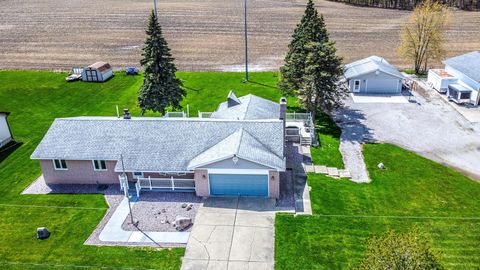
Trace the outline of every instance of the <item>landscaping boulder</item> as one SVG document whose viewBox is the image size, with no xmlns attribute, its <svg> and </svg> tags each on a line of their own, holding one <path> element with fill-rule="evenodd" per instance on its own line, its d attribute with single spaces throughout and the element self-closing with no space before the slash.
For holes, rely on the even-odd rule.
<svg viewBox="0 0 480 270">
<path fill-rule="evenodd" d="M 192 219 L 190 218 L 179 216 L 177 216 L 175 220 L 174 226 L 177 230 L 181 231 L 188 227 L 192 224 Z"/>
<path fill-rule="evenodd" d="M 46 227 L 40 227 L 38 228 L 37 229 L 37 238 L 40 239 L 45 239 L 49 237 L 50 235 L 50 233 Z"/>
<path fill-rule="evenodd" d="M 188 204 L 187 203 L 183 203 L 181 206 L 182 208 L 186 208 Z"/>
<path fill-rule="evenodd" d="M 385 169 L 385 165 L 382 163 L 380 163 L 376 166 L 380 169 Z"/>
<path fill-rule="evenodd" d="M 192 209 L 193 208 L 193 204 L 191 203 L 187 205 L 186 210 L 188 211 Z"/>
</svg>

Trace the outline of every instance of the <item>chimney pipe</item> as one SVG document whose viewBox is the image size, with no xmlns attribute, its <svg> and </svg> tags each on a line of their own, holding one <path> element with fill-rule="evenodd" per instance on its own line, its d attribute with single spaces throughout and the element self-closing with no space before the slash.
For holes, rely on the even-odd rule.
<svg viewBox="0 0 480 270">
<path fill-rule="evenodd" d="M 131 119 L 131 116 L 128 108 L 125 108 L 124 111 L 123 119 Z"/>
</svg>

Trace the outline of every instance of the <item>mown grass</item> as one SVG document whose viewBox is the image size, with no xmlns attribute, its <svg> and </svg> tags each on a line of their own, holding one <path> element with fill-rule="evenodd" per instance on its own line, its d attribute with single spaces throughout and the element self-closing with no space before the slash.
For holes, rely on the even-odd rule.
<svg viewBox="0 0 480 270">
<path fill-rule="evenodd" d="M 142 83 L 142 76 L 128 77 L 122 74 L 118 74 L 106 83 L 65 83 L 65 73 L 26 71 L 0 71 L 0 111 L 11 111 L 9 119 L 15 139 L 23 144 L 13 152 L 1 156 L 0 169 L 0 269 L 51 268 L 58 264 L 71 269 L 73 265 L 89 267 L 179 269 L 184 250 L 180 248 L 159 250 L 136 248 L 87 246 L 83 244 L 106 212 L 107 206 L 102 195 L 19 195 L 23 190 L 42 173 L 37 161 L 32 161 L 29 157 L 55 118 L 86 115 L 116 116 L 116 106 L 130 108 L 132 114 L 138 116 L 140 111 L 136 104 L 136 94 Z M 242 83 L 243 73 L 179 73 L 179 77 L 183 80 L 188 93 L 181 105 L 189 105 L 191 115 L 196 115 L 197 111 L 213 111 L 219 103 L 225 100 L 229 90 L 234 89 L 238 96 L 248 93 L 252 93 L 276 101 L 282 96 L 276 87 L 277 77 L 276 73 L 251 73 L 251 83 Z M 47 226 L 53 233 L 49 239 L 41 241 L 36 239 L 35 233 L 38 226 Z M 153 112 L 146 115 L 158 115 Z"/>
<path fill-rule="evenodd" d="M 366 240 L 371 234 L 380 234 L 389 229 L 404 231 L 416 225 L 426 232 L 432 243 L 434 249 L 443 252 L 442 260 L 448 269 L 478 269 L 480 265 L 480 184 L 449 168 L 392 145 L 381 144 L 364 146 L 365 159 L 372 181 L 368 184 L 357 184 L 347 180 L 335 180 L 322 175 L 309 174 L 308 179 L 311 189 L 311 197 L 314 216 L 276 215 L 276 269 L 349 269 L 357 265 L 362 258 Z M 375 166 L 382 161 L 386 166 L 386 170 L 380 170 Z"/>
<path fill-rule="evenodd" d="M 318 146 L 310 148 L 312 157 L 313 164 L 318 165 L 324 165 L 329 167 L 344 168 L 342 156 L 339 150 L 341 130 L 332 120 L 329 115 L 321 113 L 323 114 L 317 114 L 315 121 L 316 133 L 318 137 L 319 142 Z"/>
</svg>

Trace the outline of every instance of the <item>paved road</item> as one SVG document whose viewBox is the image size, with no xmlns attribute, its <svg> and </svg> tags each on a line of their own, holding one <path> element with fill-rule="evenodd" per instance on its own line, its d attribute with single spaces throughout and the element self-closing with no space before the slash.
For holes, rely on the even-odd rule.
<svg viewBox="0 0 480 270">
<path fill-rule="evenodd" d="M 380 103 L 355 103 L 350 99 L 346 101 L 346 107 L 338 112 L 335 117 L 336 121 L 342 126 L 344 133 L 341 138 L 352 142 L 375 141 L 392 143 L 415 152 L 425 157 L 455 168 L 476 179 L 480 179 L 480 123 L 471 123 L 437 95 L 427 92 L 420 95 L 416 93 L 409 103 L 402 104 Z M 347 128 L 352 126 L 356 128 Z"/>
<path fill-rule="evenodd" d="M 252 198 L 208 198 L 198 211 L 193 229 L 189 238 L 181 270 L 226 269 L 246 269 L 265 270 L 274 268 L 274 237 L 275 201 L 270 199 Z"/>
</svg>

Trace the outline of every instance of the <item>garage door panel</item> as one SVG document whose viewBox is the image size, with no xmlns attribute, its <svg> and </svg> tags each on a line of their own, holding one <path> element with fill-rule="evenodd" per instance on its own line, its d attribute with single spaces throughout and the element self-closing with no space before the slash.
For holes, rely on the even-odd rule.
<svg viewBox="0 0 480 270">
<path fill-rule="evenodd" d="M 268 175 L 246 175 L 224 174 L 209 174 L 210 190 L 210 195 L 223 196 L 257 196 L 264 197 L 268 196 Z"/>
<path fill-rule="evenodd" d="M 395 93 L 399 92 L 398 89 L 398 80 L 384 79 L 368 79 L 367 82 L 366 92 L 373 93 Z"/>
</svg>

